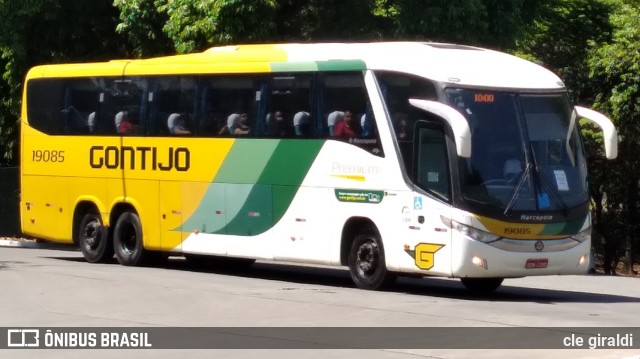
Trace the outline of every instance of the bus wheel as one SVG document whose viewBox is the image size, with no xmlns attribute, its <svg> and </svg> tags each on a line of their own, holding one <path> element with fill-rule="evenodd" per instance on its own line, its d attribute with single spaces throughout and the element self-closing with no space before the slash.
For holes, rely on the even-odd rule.
<svg viewBox="0 0 640 359">
<path fill-rule="evenodd" d="M 395 276 L 386 269 L 384 251 L 381 244 L 381 239 L 377 233 L 366 231 L 357 235 L 352 243 L 348 259 L 348 264 L 352 280 L 360 289 L 375 290 L 381 289 L 392 282 Z"/>
<path fill-rule="evenodd" d="M 145 258 L 146 252 L 143 246 L 143 236 L 141 222 L 137 213 L 127 211 L 121 214 L 118 219 L 114 228 L 113 237 L 114 250 L 119 263 L 126 266 L 135 266 L 143 264 Z"/>
<path fill-rule="evenodd" d="M 462 284 L 468 289 L 475 292 L 482 293 L 488 293 L 492 292 L 498 288 L 503 282 L 504 278 L 461 278 Z"/>
<path fill-rule="evenodd" d="M 107 232 L 103 226 L 100 214 L 94 210 L 89 210 L 82 218 L 79 224 L 77 233 L 78 244 L 85 259 L 91 263 L 95 263 L 107 261 L 113 257 L 113 248 L 108 238 Z"/>
</svg>

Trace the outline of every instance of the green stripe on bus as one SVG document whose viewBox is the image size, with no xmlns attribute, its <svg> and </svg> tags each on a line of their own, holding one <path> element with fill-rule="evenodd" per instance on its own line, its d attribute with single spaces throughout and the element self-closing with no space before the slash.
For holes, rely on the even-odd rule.
<svg viewBox="0 0 640 359">
<path fill-rule="evenodd" d="M 257 235 L 268 230 L 280 220 L 290 205 L 304 179 L 325 141 L 321 140 L 287 140 L 281 141 L 266 165 L 263 172 L 242 207 L 235 216 L 220 233 L 240 235 Z"/>
<path fill-rule="evenodd" d="M 226 234 L 248 236 L 261 234 L 273 227 L 282 217 L 289 207 L 315 159 L 326 141 L 322 140 L 237 140 L 222 164 L 220 171 L 206 193 L 198 207 L 181 228 L 191 229 L 196 228 L 206 233 Z M 224 216 L 214 216 L 215 210 L 221 208 L 221 201 L 224 207 Z M 244 167 L 252 167 L 251 171 Z M 224 223 L 219 218 L 224 218 Z"/>
<path fill-rule="evenodd" d="M 582 228 L 587 218 L 586 214 L 585 215 L 566 222 L 557 223 L 553 223 L 545 225 L 540 235 L 572 235 L 578 232 Z"/>
<path fill-rule="evenodd" d="M 232 183 L 255 184 L 260 177 L 267 163 L 272 156 L 280 141 L 281 140 L 241 139 L 237 139 L 224 160 L 217 174 L 214 179 L 214 183 Z"/>
<path fill-rule="evenodd" d="M 213 181 L 209 186 L 206 193 L 197 208 L 187 220 L 183 223 L 182 228 L 188 231 L 196 228 L 205 233 L 227 233 L 227 227 L 230 219 L 243 216 L 244 205 L 254 193 L 254 186 L 258 181 L 265 167 L 278 145 L 279 140 L 261 140 L 237 139 L 229 151 Z M 222 210 L 222 215 L 215 215 L 216 210 Z"/>
<path fill-rule="evenodd" d="M 223 229 L 226 225 L 226 216 L 233 212 L 233 208 L 226 208 L 225 204 L 227 200 L 228 193 L 233 191 L 237 194 L 237 189 L 229 188 L 227 184 L 212 183 L 209 186 L 198 207 L 194 212 L 180 227 L 173 229 L 175 231 L 180 229 L 184 232 L 190 232 L 196 229 L 202 233 L 216 233 Z M 250 188 L 247 188 L 245 198 L 249 196 Z M 239 211 L 238 207 L 235 213 Z"/>
<path fill-rule="evenodd" d="M 359 60 L 331 60 L 329 61 L 320 61 L 316 62 L 319 71 L 362 71 L 366 70 L 366 65 L 363 61 Z"/>
<path fill-rule="evenodd" d="M 281 218 L 289 207 L 299 188 L 325 142 L 325 140 L 291 140 L 282 142 L 277 148 L 260 178 L 259 183 L 273 185 L 274 190 L 273 207 L 273 223 L 277 223 Z"/>
<path fill-rule="evenodd" d="M 562 232 L 564 234 L 571 234 L 578 233 L 582 228 L 587 218 L 587 217 L 586 213 L 585 215 L 577 218 L 573 220 L 566 222 L 566 225 Z"/>
<path fill-rule="evenodd" d="M 307 62 L 275 62 L 270 64 L 272 72 L 302 72 L 331 71 L 361 71 L 366 70 L 366 66 L 364 62 L 360 60 L 331 60 L 327 61 Z"/>
<path fill-rule="evenodd" d="M 257 185 L 252 185 L 249 194 L 243 202 L 243 196 L 234 197 L 231 193 L 227 198 L 227 215 L 229 215 L 229 209 L 236 213 L 232 218 L 228 217 L 228 221 L 225 227 L 216 233 L 223 234 L 246 236 L 258 235 L 273 227 L 272 196 L 271 186 Z"/>
<path fill-rule="evenodd" d="M 312 164 L 326 140 L 282 140 L 275 149 L 265 168 L 257 182 L 261 184 L 282 185 L 288 185 L 299 186 L 302 182 Z"/>
<path fill-rule="evenodd" d="M 315 72 L 319 69 L 315 62 L 276 62 L 270 64 L 272 72 Z"/>
</svg>

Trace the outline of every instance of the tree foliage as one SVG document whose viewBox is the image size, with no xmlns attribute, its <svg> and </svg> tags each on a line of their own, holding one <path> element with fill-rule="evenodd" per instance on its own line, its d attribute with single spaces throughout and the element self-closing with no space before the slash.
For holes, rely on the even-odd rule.
<svg viewBox="0 0 640 359">
<path fill-rule="evenodd" d="M 524 10 L 536 6 L 537 1 L 514 0 L 411 0 L 395 0 L 391 2 L 397 14 L 394 18 L 398 36 L 404 38 L 465 43 L 500 48 L 508 48 L 512 46 L 526 20 L 523 14 Z"/>
<path fill-rule="evenodd" d="M 612 30 L 609 20 L 610 6 L 600 0 L 548 0 L 539 6 L 531 24 L 524 29 L 524 34 L 518 42 L 517 48 L 518 52 L 542 64 L 558 74 L 564 81 L 572 92 L 574 98 L 577 102 L 592 101 L 594 94 L 591 88 L 589 73 L 586 60 L 589 49 L 608 40 Z"/>
<path fill-rule="evenodd" d="M 157 8 L 158 0 L 114 0 L 113 4 L 119 11 L 119 22 L 116 28 L 117 33 L 125 34 L 131 45 L 135 56 L 140 57 L 147 57 L 171 54 L 174 49 L 169 38 L 163 30 L 163 28 L 168 19 L 166 13 L 159 12 Z"/>
<path fill-rule="evenodd" d="M 375 26 L 374 12 L 375 0 L 311 0 L 305 1 L 283 0 L 223 0 L 205 1 L 183 0 L 116 0 L 115 5 L 121 10 L 119 32 L 126 33 L 132 43 L 146 56 L 166 50 L 160 45 L 163 38 L 172 45 L 172 51 L 183 53 L 199 51 L 215 45 L 239 43 L 290 42 L 290 41 L 368 39 Z"/>
<path fill-rule="evenodd" d="M 517 37 L 525 20 L 524 11 L 537 5 L 538 0 L 379 0 L 222 0 L 205 1 L 184 0 L 115 0 L 115 4 L 120 10 L 119 32 L 126 33 L 130 40 L 143 55 L 155 54 L 163 38 L 171 42 L 175 51 L 181 53 L 199 51 L 214 45 L 237 43 L 312 41 L 359 41 L 389 39 L 426 39 L 481 44 L 504 48 L 511 46 Z"/>
<path fill-rule="evenodd" d="M 118 14 L 109 0 L 84 1 L 80 0 L 25 0 L 21 1 L 7 0 L 0 0 L 0 16 L 3 20 L 0 24 L 0 63 L 3 67 L 1 88 L 3 97 L 0 103 L 0 164 L 16 163 L 19 109 L 23 79 L 29 67 L 39 64 L 67 61 L 80 62 L 84 61 L 107 60 L 122 49 L 114 31 Z"/>
<path fill-rule="evenodd" d="M 168 15 L 167 20 L 162 29 L 172 41 L 177 52 L 182 53 L 196 51 L 217 44 L 228 44 L 240 40 L 248 43 L 266 41 L 272 32 L 276 5 L 275 0 L 226 0 L 208 1 L 175 0 L 171 1 L 155 1 L 158 12 Z"/>
<path fill-rule="evenodd" d="M 619 157 L 613 165 L 606 165 L 596 169 L 602 171 L 601 191 L 606 193 L 606 205 L 611 212 L 619 215 L 623 222 L 618 224 L 622 231 L 617 231 L 618 236 L 611 238 L 611 250 L 615 251 L 623 247 L 627 273 L 632 270 L 634 247 L 637 247 L 640 228 L 637 223 L 640 212 L 639 194 L 640 188 L 640 128 L 640 56 L 640 4 L 636 1 L 613 1 L 611 20 L 613 31 L 611 40 L 599 46 L 594 45 L 588 60 L 589 73 L 593 79 L 593 85 L 597 87 L 595 106 L 607 113 L 612 117 L 619 132 Z"/>
</svg>

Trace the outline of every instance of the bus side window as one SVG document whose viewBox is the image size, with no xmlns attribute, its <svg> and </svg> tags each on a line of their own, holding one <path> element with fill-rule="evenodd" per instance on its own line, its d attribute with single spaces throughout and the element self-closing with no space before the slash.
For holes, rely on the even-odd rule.
<svg viewBox="0 0 640 359">
<path fill-rule="evenodd" d="M 201 77 L 200 94 L 198 115 L 201 120 L 200 125 L 205 129 L 207 135 L 219 137 L 240 136 L 254 136 L 256 130 L 258 106 L 261 96 L 260 77 L 246 75 L 224 76 L 211 75 Z M 242 119 L 244 114 L 247 119 Z"/>
<path fill-rule="evenodd" d="M 325 121 L 323 125 L 327 137 L 343 140 L 379 156 L 384 156 L 377 129 L 376 119 L 371 108 L 362 72 L 328 72 L 322 74 L 319 89 L 321 102 L 320 106 L 323 110 Z"/>
<path fill-rule="evenodd" d="M 65 81 L 66 87 L 63 93 L 64 99 L 64 104 L 61 112 L 64 116 L 65 128 L 65 133 L 73 135 L 81 135 L 93 133 L 95 132 L 96 119 L 95 114 L 99 106 L 98 101 L 98 93 L 97 80 L 94 78 L 79 78 Z"/>
<path fill-rule="evenodd" d="M 445 132 L 441 126 L 422 121 L 418 123 L 417 131 L 417 141 L 414 168 L 415 183 L 423 189 L 448 202 L 451 198 L 450 191 L 450 176 L 449 174 L 447 145 Z"/>
<path fill-rule="evenodd" d="M 182 135 L 188 135 L 193 132 L 194 124 L 198 122 L 196 107 L 197 105 L 196 100 L 197 78 L 190 76 L 165 76 L 150 80 L 150 90 L 148 96 L 148 105 L 147 132 L 151 134 L 164 136 L 177 134 Z M 175 122 L 181 122 L 178 126 Z"/>
<path fill-rule="evenodd" d="M 115 79 L 107 85 L 108 101 L 106 105 L 106 113 L 105 118 L 111 118 L 113 129 L 118 133 L 134 134 L 137 135 L 143 133 L 147 112 L 148 102 L 147 82 L 145 78 L 134 78 Z M 125 119 L 131 124 L 125 126 L 121 123 Z"/>
<path fill-rule="evenodd" d="M 98 119 L 96 115 L 99 109 L 99 96 L 98 79 L 94 78 L 60 79 L 52 78 L 30 80 L 27 86 L 28 105 L 27 110 L 29 123 L 35 128 L 45 133 L 55 135 L 81 135 L 94 133 Z"/>
<path fill-rule="evenodd" d="M 257 135 L 275 138 L 285 138 L 289 137 L 302 138 L 309 137 L 314 114 L 311 109 L 313 74 L 305 73 L 276 73 L 262 86 L 258 114 Z"/>
<path fill-rule="evenodd" d="M 63 134 L 65 129 L 64 118 L 60 118 L 61 109 L 63 108 L 63 80 L 59 79 L 31 79 L 27 84 L 27 119 L 30 125 L 39 131 L 52 135 Z"/>
<path fill-rule="evenodd" d="M 409 99 L 414 98 L 420 99 L 437 100 L 437 92 L 434 84 L 429 80 L 413 75 L 389 71 L 376 71 L 375 74 L 391 121 L 391 125 L 399 146 L 407 174 L 412 175 L 413 167 L 411 164 L 413 157 L 413 151 L 414 129 L 416 121 L 427 116 L 424 112 L 410 105 Z"/>
</svg>

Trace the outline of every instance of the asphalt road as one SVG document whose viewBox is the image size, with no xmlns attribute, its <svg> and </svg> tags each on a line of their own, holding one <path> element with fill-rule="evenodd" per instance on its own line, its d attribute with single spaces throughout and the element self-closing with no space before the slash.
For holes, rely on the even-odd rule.
<svg viewBox="0 0 640 359">
<path fill-rule="evenodd" d="M 558 276 L 509 279 L 494 294 L 483 296 L 471 294 L 456 280 L 428 278 L 402 278 L 390 291 L 372 292 L 355 289 L 346 269 L 260 262 L 245 270 L 229 270 L 222 268 L 193 268 L 182 258 L 172 258 L 160 267 L 126 267 L 116 264 L 88 264 L 76 250 L 0 247 L 0 327 L 330 327 L 607 327 L 636 328 L 640 326 L 640 279 L 600 276 Z M 451 349 L 429 349 L 217 350 L 0 350 L 1 358 L 113 358 L 117 357 L 146 358 L 233 358 L 274 357 L 283 358 L 494 358 L 528 358 L 551 357 L 574 358 L 639 358 L 640 350 L 573 350 L 463 350 Z M 461 347 L 465 339 L 461 333 Z"/>
</svg>

